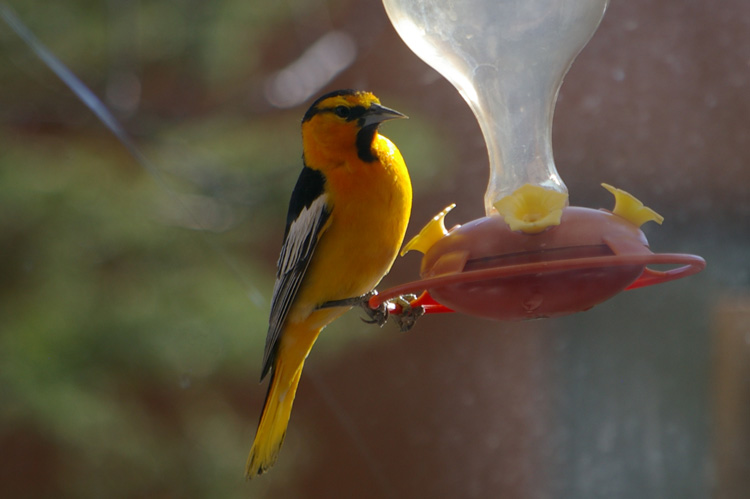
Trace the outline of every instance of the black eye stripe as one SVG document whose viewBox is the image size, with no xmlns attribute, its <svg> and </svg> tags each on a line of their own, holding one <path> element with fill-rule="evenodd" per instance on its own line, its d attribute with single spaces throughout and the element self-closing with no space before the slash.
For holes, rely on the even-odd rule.
<svg viewBox="0 0 750 499">
<path fill-rule="evenodd" d="M 362 106 L 347 107 L 345 106 L 335 106 L 337 107 L 321 109 L 320 112 L 330 112 L 340 117 L 344 118 L 348 121 L 352 121 L 360 119 L 366 112 L 366 108 Z"/>
<path fill-rule="evenodd" d="M 343 118 L 344 116 L 336 112 L 341 108 L 350 110 L 346 120 L 347 121 L 359 120 L 364 116 L 367 111 L 365 107 L 360 105 L 352 107 L 348 107 L 343 105 L 339 106 L 327 107 L 321 108 L 314 106 L 309 109 L 308 110 L 303 118 L 303 123 L 311 120 L 315 115 L 323 113 L 330 113 L 339 116 Z"/>
</svg>

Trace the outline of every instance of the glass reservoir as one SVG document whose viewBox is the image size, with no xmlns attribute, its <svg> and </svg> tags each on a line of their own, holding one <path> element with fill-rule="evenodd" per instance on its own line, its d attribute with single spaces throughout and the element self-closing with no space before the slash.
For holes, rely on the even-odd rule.
<svg viewBox="0 0 750 499">
<path fill-rule="evenodd" d="M 602 19 L 608 0 L 383 0 L 387 14 L 400 36 L 413 51 L 454 85 L 472 109 L 479 123 L 487 146 L 490 165 L 490 178 L 484 202 L 487 215 L 495 211 L 493 204 L 525 184 L 532 184 L 566 194 L 567 190 L 555 167 L 551 144 L 551 128 L 555 102 L 563 77 L 574 59 L 591 37 Z"/>
</svg>

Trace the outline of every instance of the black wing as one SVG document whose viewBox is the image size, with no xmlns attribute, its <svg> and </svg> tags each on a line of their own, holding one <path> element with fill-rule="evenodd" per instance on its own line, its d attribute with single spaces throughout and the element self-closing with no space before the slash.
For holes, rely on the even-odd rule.
<svg viewBox="0 0 750 499">
<path fill-rule="evenodd" d="M 266 376 L 272 366 L 277 345 L 285 320 L 307 270 L 316 246 L 330 215 L 324 188 L 325 177 L 318 171 L 305 166 L 298 180 L 291 198 L 284 241 L 277 265 L 277 272 L 271 304 L 271 310 L 264 354 L 261 380 Z"/>
</svg>

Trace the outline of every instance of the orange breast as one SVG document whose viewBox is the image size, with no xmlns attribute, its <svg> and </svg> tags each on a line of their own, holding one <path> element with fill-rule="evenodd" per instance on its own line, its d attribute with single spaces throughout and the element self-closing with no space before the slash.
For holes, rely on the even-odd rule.
<svg viewBox="0 0 750 499">
<path fill-rule="evenodd" d="M 398 149 L 386 138 L 376 134 L 373 149 L 378 161 L 362 162 L 355 153 L 340 157 L 338 164 L 325 170 L 329 200 L 332 210 L 328 228 L 320 240 L 290 316 L 291 321 L 302 320 L 310 314 L 315 305 L 328 301 L 359 296 L 373 289 L 389 270 L 403 241 L 411 209 L 412 193 L 408 172 Z"/>
</svg>

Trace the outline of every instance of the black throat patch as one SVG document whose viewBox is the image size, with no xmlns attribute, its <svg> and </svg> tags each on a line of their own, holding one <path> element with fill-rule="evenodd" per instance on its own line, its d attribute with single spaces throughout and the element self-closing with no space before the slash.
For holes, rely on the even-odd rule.
<svg viewBox="0 0 750 499">
<path fill-rule="evenodd" d="M 378 124 L 373 124 L 363 128 L 357 133 L 356 140 L 357 155 L 363 162 L 372 162 L 376 160 L 376 156 L 372 152 L 372 144 L 378 128 Z"/>
</svg>

